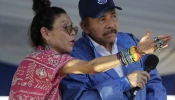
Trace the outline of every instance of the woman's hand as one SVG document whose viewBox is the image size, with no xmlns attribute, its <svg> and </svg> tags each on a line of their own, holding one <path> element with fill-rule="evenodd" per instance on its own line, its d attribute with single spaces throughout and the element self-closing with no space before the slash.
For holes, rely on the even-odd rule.
<svg viewBox="0 0 175 100">
<path fill-rule="evenodd" d="M 158 48 L 158 45 L 156 44 L 158 44 L 156 40 L 148 37 L 150 37 L 150 33 L 149 29 L 144 37 L 142 37 L 142 38 L 138 44 L 137 47 L 141 54 L 149 54 L 154 53 L 157 49 L 160 49 L 160 47 Z M 160 35 L 162 36 L 158 36 L 158 40 L 159 38 L 161 43 L 162 42 L 161 50 L 163 48 L 164 48 L 168 47 L 168 43 L 171 41 L 172 37 L 169 35 Z"/>
</svg>

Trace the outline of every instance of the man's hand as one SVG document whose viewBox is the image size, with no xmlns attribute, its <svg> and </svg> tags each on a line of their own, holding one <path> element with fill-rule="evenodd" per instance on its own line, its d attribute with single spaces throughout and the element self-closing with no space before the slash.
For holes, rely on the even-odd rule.
<svg viewBox="0 0 175 100">
<path fill-rule="evenodd" d="M 132 88 L 134 87 L 138 87 L 137 86 L 141 89 L 143 89 L 147 82 L 150 78 L 150 75 L 145 71 L 135 71 L 133 72 L 127 76 L 127 77 L 130 82 Z"/>
<path fill-rule="evenodd" d="M 137 47 L 140 52 L 146 54 L 151 54 L 155 52 L 158 48 L 157 49 L 157 44 L 155 40 L 156 39 L 150 38 L 150 34 L 151 34 L 149 30 L 148 30 L 145 36 L 143 37 L 142 38 L 138 44 Z M 168 47 L 168 43 L 171 41 L 172 37 L 173 36 L 167 35 L 160 35 L 162 36 L 158 36 L 158 37 L 162 42 L 163 43 L 162 48 L 164 48 Z"/>
</svg>

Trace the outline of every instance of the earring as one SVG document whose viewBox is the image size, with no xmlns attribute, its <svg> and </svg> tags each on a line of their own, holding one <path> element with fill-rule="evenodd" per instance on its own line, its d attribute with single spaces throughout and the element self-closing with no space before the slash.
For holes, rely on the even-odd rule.
<svg viewBox="0 0 175 100">
<path fill-rule="evenodd" d="M 45 50 L 50 50 L 50 46 L 48 45 L 46 45 L 45 48 Z"/>
</svg>

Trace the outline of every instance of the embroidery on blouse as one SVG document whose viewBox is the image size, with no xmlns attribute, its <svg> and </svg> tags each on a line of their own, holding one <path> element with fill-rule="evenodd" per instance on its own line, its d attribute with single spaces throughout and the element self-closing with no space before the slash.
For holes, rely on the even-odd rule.
<svg viewBox="0 0 175 100">
<path fill-rule="evenodd" d="M 69 61 L 73 59 L 75 59 L 66 54 L 60 55 L 58 54 L 54 51 L 50 49 L 42 48 L 44 47 L 39 47 L 36 51 L 32 53 L 23 60 L 15 73 L 12 83 L 12 85 L 9 97 L 10 100 L 55 100 L 61 100 L 60 91 L 59 92 L 59 87 L 60 81 L 66 76 L 63 74 L 59 74 L 57 73 L 59 69 L 60 68 Z"/>
</svg>

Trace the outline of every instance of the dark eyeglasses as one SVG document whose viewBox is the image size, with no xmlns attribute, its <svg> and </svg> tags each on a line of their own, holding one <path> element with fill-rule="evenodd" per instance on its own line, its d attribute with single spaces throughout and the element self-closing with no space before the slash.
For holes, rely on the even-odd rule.
<svg viewBox="0 0 175 100">
<path fill-rule="evenodd" d="M 75 36 L 78 32 L 78 27 L 76 25 L 73 29 L 72 25 L 70 25 L 63 28 L 69 33 L 67 34 L 71 35 L 73 34 L 71 34 L 73 30 L 75 32 Z"/>
</svg>

